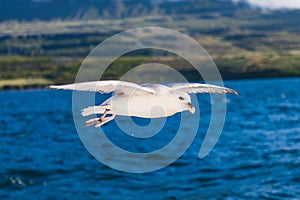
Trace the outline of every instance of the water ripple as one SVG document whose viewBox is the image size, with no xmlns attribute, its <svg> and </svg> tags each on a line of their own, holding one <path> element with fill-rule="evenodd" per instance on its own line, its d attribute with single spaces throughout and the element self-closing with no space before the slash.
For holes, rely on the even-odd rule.
<svg viewBox="0 0 300 200">
<path fill-rule="evenodd" d="M 76 133 L 72 117 L 70 92 L 40 90 L 35 91 L 1 92 L 0 97 L 1 116 L 0 121 L 1 138 L 0 143 L 0 199 L 157 199 L 290 199 L 300 199 L 300 125 L 300 95 L 299 90 L 300 78 L 293 79 L 279 79 L 236 81 L 230 81 L 225 84 L 241 92 L 242 97 L 228 96 L 226 101 L 228 105 L 226 122 L 220 139 L 212 152 L 206 158 L 199 160 L 197 155 L 210 119 L 209 96 L 200 96 L 201 112 L 200 128 L 193 144 L 181 158 L 166 168 L 158 171 L 144 174 L 129 174 L 116 171 L 101 164 L 87 152 Z M 169 118 L 169 125 L 161 135 L 144 143 L 138 140 L 128 139 L 126 134 L 121 135 L 113 123 L 109 127 L 113 141 L 123 147 L 137 152 L 152 150 L 163 146 L 175 137 L 177 129 L 177 118 Z M 163 161 L 164 157 L 156 156 L 147 159 Z M 189 132 L 189 126 L 185 125 L 184 130 Z M 106 146 L 101 146 L 99 150 L 105 150 Z"/>
</svg>

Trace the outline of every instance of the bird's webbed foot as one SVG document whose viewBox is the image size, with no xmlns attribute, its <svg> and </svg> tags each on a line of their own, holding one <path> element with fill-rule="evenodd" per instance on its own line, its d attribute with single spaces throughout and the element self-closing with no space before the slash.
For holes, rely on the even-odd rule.
<svg viewBox="0 0 300 200">
<path fill-rule="evenodd" d="M 84 125 L 86 126 L 90 126 L 91 125 L 96 124 L 95 127 L 96 128 L 101 126 L 114 119 L 115 117 L 115 115 L 114 114 L 110 115 L 112 116 L 106 117 L 107 113 L 111 110 L 107 109 L 106 109 L 102 116 L 99 118 L 94 118 L 87 121 L 86 121 Z"/>
</svg>

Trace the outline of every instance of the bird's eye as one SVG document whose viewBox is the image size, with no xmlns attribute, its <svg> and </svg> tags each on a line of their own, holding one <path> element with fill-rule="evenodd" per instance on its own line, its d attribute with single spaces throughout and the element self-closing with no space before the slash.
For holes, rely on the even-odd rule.
<svg viewBox="0 0 300 200">
<path fill-rule="evenodd" d="M 184 100 L 184 99 L 181 95 L 179 98 L 180 100 Z"/>
</svg>

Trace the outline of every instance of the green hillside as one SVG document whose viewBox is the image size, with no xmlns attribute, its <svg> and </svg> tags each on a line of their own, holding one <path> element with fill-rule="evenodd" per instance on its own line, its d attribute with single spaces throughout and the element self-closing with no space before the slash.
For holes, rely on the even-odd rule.
<svg viewBox="0 0 300 200">
<path fill-rule="evenodd" d="M 69 15 L 63 17 L 54 12 L 45 21 L 29 19 L 20 21 L 18 17 L 11 16 L 12 20 L 2 20 L 0 24 L 0 78 L 1 82 L 0 89 L 45 86 L 49 83 L 66 83 L 73 82 L 80 64 L 92 49 L 106 38 L 120 32 L 131 28 L 149 26 L 157 26 L 174 29 L 187 34 L 194 38 L 205 48 L 215 61 L 225 79 L 294 76 L 300 76 L 300 28 L 298 23 L 300 16 L 300 11 L 264 11 L 250 8 L 244 4 L 235 5 L 224 1 L 204 1 L 163 1 L 159 4 L 152 1 L 142 1 L 137 4 L 129 3 L 119 3 L 124 7 L 116 10 L 113 16 L 105 16 L 98 13 L 95 18 L 73 17 Z M 198 80 L 200 76 L 195 76 L 190 65 L 178 57 L 168 54 L 159 57 L 148 51 L 127 55 L 113 63 L 106 75 L 107 79 L 117 78 L 131 68 L 137 65 L 154 61 L 169 65 L 180 71 L 190 80 Z M 146 11 L 134 14 L 128 10 L 139 6 Z M 14 80 L 38 80 L 34 82 L 22 81 L 10 82 Z M 78 7 L 83 6 L 80 1 L 76 1 Z M 96 7 L 103 11 L 111 7 L 106 8 Z"/>
</svg>

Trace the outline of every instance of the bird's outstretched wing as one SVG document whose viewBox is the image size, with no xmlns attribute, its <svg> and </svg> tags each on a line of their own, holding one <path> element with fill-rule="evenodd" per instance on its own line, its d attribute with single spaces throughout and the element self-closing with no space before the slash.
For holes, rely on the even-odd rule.
<svg viewBox="0 0 300 200">
<path fill-rule="evenodd" d="M 237 95 L 241 95 L 238 92 L 232 89 L 224 87 L 209 84 L 191 83 L 176 83 L 172 84 L 168 84 L 172 91 L 181 91 L 189 93 L 217 93 L 221 94 L 226 93 L 232 93 Z"/>
<path fill-rule="evenodd" d="M 103 93 L 108 93 L 113 92 L 120 95 L 129 95 L 133 93 L 134 91 L 135 95 L 139 94 L 143 95 L 148 94 L 154 94 L 155 92 L 152 88 L 143 87 L 135 83 L 113 80 L 108 80 L 106 81 L 98 81 L 84 82 L 71 84 L 63 85 L 57 85 L 49 86 L 50 89 L 74 90 L 79 91 L 89 91 Z"/>
</svg>

